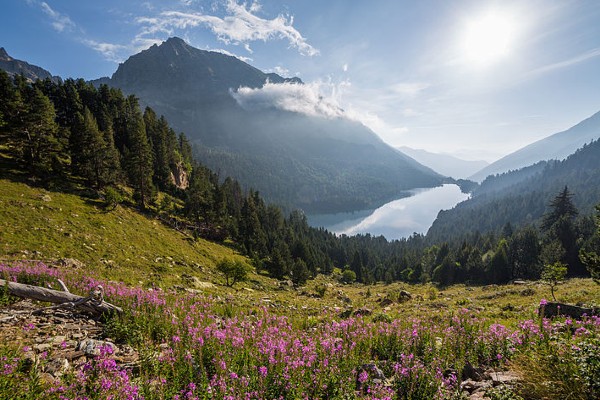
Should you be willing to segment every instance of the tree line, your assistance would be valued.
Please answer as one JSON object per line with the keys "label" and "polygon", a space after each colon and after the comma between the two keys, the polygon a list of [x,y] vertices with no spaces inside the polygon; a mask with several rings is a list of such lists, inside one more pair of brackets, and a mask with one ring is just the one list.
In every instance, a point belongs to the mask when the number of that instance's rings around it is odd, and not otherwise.
{"label": "tree line", "polygon": [[[600,241],[592,216],[579,216],[572,200],[573,194],[565,187],[550,204],[541,224],[524,225],[515,229],[507,223],[500,233],[467,233],[449,240],[432,242],[431,238],[416,234],[408,238],[390,241],[373,235],[338,236],[321,228],[310,227],[304,214],[298,210],[285,214],[277,205],[267,204],[256,190],[243,190],[239,182],[211,171],[193,158],[191,144],[185,135],[174,131],[163,116],[159,117],[150,107],[142,111],[135,96],[126,96],[119,90],[103,85],[97,88],[81,79],[55,83],[48,80],[29,82],[20,76],[12,78],[0,70],[0,133],[2,141],[21,168],[40,181],[62,178],[76,179],[78,183],[106,198],[127,194],[125,187],[133,188],[131,205],[190,227],[195,234],[212,240],[231,243],[251,259],[256,269],[278,279],[290,279],[296,284],[302,284],[319,274],[339,273],[341,280],[366,283],[402,281],[415,282],[433,281],[442,285],[464,282],[479,284],[506,282],[513,279],[538,279],[545,264],[560,261],[566,264],[571,275],[588,274],[579,254],[593,254]],[[183,176],[185,182],[179,182],[177,176]]]}

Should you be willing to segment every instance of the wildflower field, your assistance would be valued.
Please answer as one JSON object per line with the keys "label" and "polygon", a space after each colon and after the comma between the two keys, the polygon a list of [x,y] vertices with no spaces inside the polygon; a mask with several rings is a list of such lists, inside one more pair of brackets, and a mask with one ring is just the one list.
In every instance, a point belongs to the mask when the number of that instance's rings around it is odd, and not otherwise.
{"label": "wildflower field", "polygon": [[[538,318],[535,313],[542,296],[527,296],[527,305],[511,317],[496,318],[470,299],[485,292],[469,292],[460,287],[445,300],[427,287],[421,299],[385,308],[378,312],[355,312],[343,314],[331,296],[304,296],[296,292],[281,294],[293,298],[288,305],[260,300],[264,293],[248,291],[207,294],[154,290],[103,281],[39,264],[14,263],[0,265],[4,279],[44,286],[53,285],[61,278],[74,293],[84,294],[100,283],[105,288],[106,300],[123,308],[124,314],[105,317],[101,324],[105,346],[100,344],[97,354],[57,374],[45,373],[54,353],[75,344],[68,336],[55,345],[35,349],[36,338],[42,337],[41,328],[22,321],[17,335],[0,343],[0,399],[409,399],[454,399],[469,398],[461,386],[469,369],[496,371],[511,370],[520,376],[519,382],[503,392],[490,388],[488,395],[491,399],[546,398],[594,399],[600,397],[600,318],[591,316],[578,321],[562,318],[551,320]],[[134,363],[123,363],[116,352],[119,346],[127,346],[138,354]],[[390,290],[382,287],[355,287],[345,291],[366,298],[365,291]],[[18,302],[3,290],[0,297],[2,308]],[[572,287],[585,286],[597,291],[592,281],[579,280]],[[452,306],[428,306],[445,301]],[[460,297],[457,293],[470,293],[470,297]]]}

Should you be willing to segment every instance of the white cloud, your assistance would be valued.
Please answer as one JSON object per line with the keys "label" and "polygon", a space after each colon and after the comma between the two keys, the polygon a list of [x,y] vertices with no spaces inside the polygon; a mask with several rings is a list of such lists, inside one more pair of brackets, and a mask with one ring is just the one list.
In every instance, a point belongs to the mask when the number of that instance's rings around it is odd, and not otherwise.
{"label": "white cloud", "polygon": [[548,65],[539,68],[531,72],[530,74],[534,75],[565,68],[581,63],[593,58],[600,56],[600,47],[596,48],[582,54],[580,54],[570,59]]}
{"label": "white cloud", "polygon": [[280,15],[272,19],[259,18],[255,13],[260,10],[260,5],[254,1],[248,8],[245,3],[239,4],[234,0],[228,0],[226,7],[227,16],[221,18],[217,16],[193,12],[169,11],[161,12],[158,17],[139,17],[136,21],[144,27],[138,37],[160,33],[172,35],[175,29],[181,30],[201,26],[207,27],[216,35],[218,39],[226,44],[243,44],[247,50],[251,52],[248,42],[257,41],[266,41],[274,39],[285,39],[303,55],[313,56],[319,54],[318,50],[308,44],[306,40],[293,26],[293,17]]}
{"label": "white cloud", "polygon": [[75,28],[75,23],[66,15],[60,13],[54,10],[45,2],[41,2],[39,5],[45,14],[49,16],[53,27],[56,31],[61,32]]}
{"label": "white cloud", "polygon": [[[317,81],[311,83],[303,84],[285,83],[279,84],[267,83],[261,88],[256,89],[244,87],[240,88],[236,91],[231,90],[231,94],[242,107],[248,110],[277,109],[313,116],[332,119],[337,118],[346,118],[361,123],[377,133],[394,131],[389,125],[376,114],[363,108],[356,107],[351,104],[342,106],[342,99],[351,85],[347,80],[337,83]],[[408,128],[399,128],[396,134],[406,133]]]}
{"label": "white cloud", "polygon": [[283,77],[290,77],[291,75],[289,70],[279,65],[275,67],[267,70],[265,70],[265,72],[270,73],[275,73]]}
{"label": "white cloud", "polygon": [[332,96],[326,97],[321,94],[321,87],[323,83],[317,82],[306,84],[284,83],[280,84],[268,83],[261,88],[256,88],[241,87],[230,93],[240,105],[247,110],[268,109],[273,108],[313,116],[329,118],[338,118],[346,116],[344,112],[340,107],[336,99]]}
{"label": "white cloud", "polygon": [[100,53],[108,60],[115,62],[119,62],[123,60],[123,55],[131,49],[127,46],[120,45],[103,42],[99,42],[92,40],[87,39],[82,41],[86,45],[96,51]]}

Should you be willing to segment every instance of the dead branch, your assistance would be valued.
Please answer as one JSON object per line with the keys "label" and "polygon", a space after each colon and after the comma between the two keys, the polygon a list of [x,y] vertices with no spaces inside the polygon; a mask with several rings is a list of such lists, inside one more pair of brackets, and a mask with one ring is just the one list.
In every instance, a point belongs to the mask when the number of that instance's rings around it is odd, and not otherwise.
{"label": "dead branch", "polygon": [[[93,289],[89,296],[85,297],[79,296],[66,291],[59,291],[38,286],[23,284],[7,281],[0,279],[0,285],[5,286],[10,294],[18,297],[53,303],[57,304],[57,306],[53,306],[48,309],[59,308],[74,308],[89,312],[95,315],[106,313],[114,313],[112,312],[122,313],[123,310],[119,307],[107,302],[103,301],[103,288],[99,286]],[[65,290],[67,286],[63,284]]]}

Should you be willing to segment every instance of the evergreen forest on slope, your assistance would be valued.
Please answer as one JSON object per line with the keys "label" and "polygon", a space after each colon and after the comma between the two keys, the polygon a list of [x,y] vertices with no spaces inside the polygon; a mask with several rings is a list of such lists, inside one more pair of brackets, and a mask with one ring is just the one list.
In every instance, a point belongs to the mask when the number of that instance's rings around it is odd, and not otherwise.
{"label": "evergreen forest on slope", "polygon": [[103,199],[108,210],[118,207],[131,207],[158,218],[165,224],[187,230],[192,235],[231,245],[250,258],[255,269],[278,279],[290,279],[298,285],[320,274],[332,274],[335,268],[346,272],[347,279],[367,283],[382,281],[422,282],[431,280],[443,285],[461,282],[482,283],[500,283],[523,278],[538,278],[544,265],[559,262],[567,263],[570,275],[588,275],[578,255],[598,248],[598,236],[589,205],[584,208],[577,203],[578,198],[598,199],[584,191],[595,176],[589,168],[594,168],[593,155],[598,143],[587,146],[562,163],[552,164],[546,179],[567,174],[570,165],[577,165],[578,175],[568,175],[568,186],[552,186],[544,196],[537,195],[543,209],[536,219],[523,219],[516,223],[499,217],[495,225],[503,228],[486,231],[474,231],[438,240],[432,235],[415,235],[405,239],[392,241],[369,235],[337,236],[323,229],[309,227],[303,212],[295,211],[285,215],[276,204],[269,204],[254,190],[243,191],[235,180],[221,177],[194,160],[189,142],[184,134],[176,134],[164,117],[158,117],[150,107],[142,112],[134,95],[124,96],[120,90],[101,85],[98,89],[82,80],[70,80],[57,84],[48,79],[31,83],[19,76],[12,79],[2,71],[0,78],[2,137],[3,146],[17,166],[30,174],[30,184],[68,191],[73,182],[83,185],[96,197]]}

